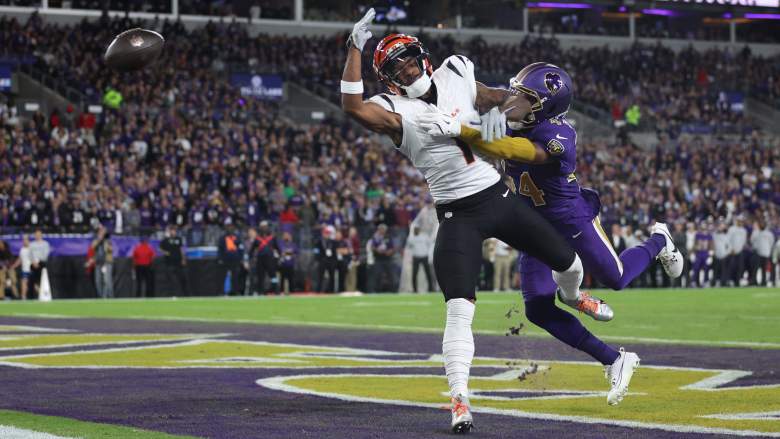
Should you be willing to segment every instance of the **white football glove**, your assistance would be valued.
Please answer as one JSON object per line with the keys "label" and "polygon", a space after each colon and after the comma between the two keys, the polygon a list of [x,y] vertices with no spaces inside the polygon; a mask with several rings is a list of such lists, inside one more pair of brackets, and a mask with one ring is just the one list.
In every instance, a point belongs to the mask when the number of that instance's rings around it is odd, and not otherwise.
{"label": "white football glove", "polygon": [[368,26],[371,25],[375,15],[375,10],[371,7],[363,17],[354,25],[350,37],[351,44],[359,50],[362,51],[367,41],[372,37],[372,33],[368,30]]}
{"label": "white football glove", "polygon": [[432,112],[421,113],[416,119],[417,124],[430,135],[434,137],[446,137],[453,138],[459,136],[461,131],[461,122],[455,118],[439,111],[430,111]]}
{"label": "white football glove", "polygon": [[494,107],[486,113],[480,116],[481,122],[480,128],[482,140],[488,143],[502,138],[505,136],[507,120],[506,119],[506,112],[501,112],[498,107]]}

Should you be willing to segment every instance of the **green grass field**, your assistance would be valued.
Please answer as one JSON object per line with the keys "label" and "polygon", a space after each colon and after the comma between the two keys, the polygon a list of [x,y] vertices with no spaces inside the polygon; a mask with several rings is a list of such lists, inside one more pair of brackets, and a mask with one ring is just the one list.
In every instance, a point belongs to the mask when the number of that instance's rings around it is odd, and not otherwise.
{"label": "green grass field", "polygon": [[190,436],[172,435],[160,432],[155,432],[132,428],[99,423],[85,422],[63,417],[38,415],[22,412],[6,410],[0,410],[0,425],[11,425],[17,428],[21,428],[40,433],[46,433],[68,437],[77,437],[81,439],[106,439],[129,438],[158,439],[194,439]]}
{"label": "green grass field", "polygon": [[[441,294],[379,294],[356,297],[328,296],[233,298],[184,298],[93,300],[57,300],[51,303],[29,302],[0,302],[0,316],[78,317],[181,320],[356,328],[372,330],[411,332],[441,332],[445,313]],[[596,291],[597,295],[608,301],[615,311],[617,317],[610,323],[598,323],[584,316],[583,321],[594,332],[608,340],[623,342],[675,343],[780,349],[780,289],[758,288],[734,289]],[[509,326],[524,320],[520,295],[513,293],[480,293],[474,326],[477,333],[490,334],[503,334]],[[549,336],[538,328],[529,325],[524,331],[530,335]],[[514,304],[521,312],[508,319],[504,316]]]}
{"label": "green grass field", "polygon": [[[337,345],[330,346],[257,341],[251,324],[333,328],[379,332],[364,335],[392,345],[381,332],[442,333],[445,311],[442,295],[436,294],[382,294],[358,296],[226,297],[93,300],[17,301],[0,302],[0,317],[33,317],[41,320],[5,319],[0,326],[0,356],[6,372],[5,390],[20,401],[0,409],[0,434],[41,432],[88,439],[179,438],[157,430],[187,435],[214,437],[255,421],[253,399],[244,393],[248,385],[256,396],[272,398],[280,391],[362,402],[359,409],[392,411],[398,401],[410,407],[438,408],[447,388],[439,358],[380,357],[338,343],[338,334],[330,333]],[[747,373],[765,376],[780,348],[780,289],[744,288],[738,289],[594,291],[611,304],[617,317],[605,324],[581,315],[582,321],[598,336],[627,347],[640,343],[669,344],[754,348],[762,350],[724,351],[723,355],[741,355],[732,370],[684,367],[686,363],[667,358],[665,363],[643,366],[632,382],[632,397],[617,410],[603,403],[604,382],[601,365],[548,359],[532,377],[519,381],[508,364],[528,358],[475,357],[474,365],[501,373],[472,378],[473,401],[482,409],[508,416],[537,417],[521,421],[553,428],[543,420],[565,418],[573,421],[630,426],[645,434],[658,426],[678,432],[780,435],[780,422],[773,418],[727,417],[779,412],[778,388],[774,380],[754,386],[711,389],[718,383],[730,383]],[[523,335],[551,337],[526,321],[519,293],[479,293],[474,327],[477,333],[499,335],[523,321]],[[64,318],[139,319],[250,324],[231,329],[224,326],[190,333],[192,325],[179,332],[147,333],[103,331],[104,322],[65,324]],[[215,433],[180,423],[190,414],[201,421],[206,416],[223,423]],[[102,389],[121,388],[131,376],[140,393],[116,394]],[[302,409],[283,397],[272,404],[292,404],[290,411],[277,411],[282,420]],[[238,368],[249,369],[236,384],[214,371],[219,369],[232,376]],[[122,410],[123,404],[144,413],[147,404],[158,409],[133,418]],[[523,394],[538,391],[564,394],[564,398],[537,398]],[[52,404],[29,393],[30,385],[52,395]],[[698,349],[709,354],[709,363],[721,364],[718,350]],[[139,328],[144,322],[114,322],[114,327]],[[752,372],[744,359],[763,357]],[[377,367],[383,373],[376,375],[362,369]],[[654,349],[645,345],[644,352],[652,359]],[[39,383],[28,382],[30,372],[39,378]],[[92,403],[93,398],[105,398],[106,405]],[[36,349],[34,353],[15,355],[19,350]],[[160,376],[148,374],[147,369],[160,369]],[[409,374],[410,366],[426,372]],[[490,392],[511,397],[494,399]]]}

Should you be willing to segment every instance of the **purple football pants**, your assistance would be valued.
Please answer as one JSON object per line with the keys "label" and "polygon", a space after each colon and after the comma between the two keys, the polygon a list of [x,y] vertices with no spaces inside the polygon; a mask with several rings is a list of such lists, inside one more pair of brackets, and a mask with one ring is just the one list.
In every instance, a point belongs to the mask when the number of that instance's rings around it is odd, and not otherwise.
{"label": "purple football pants", "polygon": [[[525,254],[521,254],[520,269],[526,316],[531,322],[541,327],[558,339],[572,347],[587,353],[597,360],[606,365],[612,364],[619,356],[619,352],[599,339],[587,330],[576,317],[555,305],[555,293],[558,287],[553,280],[551,269],[538,260]],[[579,255],[585,269],[601,282],[613,289],[622,289],[637,276],[642,273],[665,245],[665,238],[661,235],[654,235],[642,244],[626,250],[618,258],[597,218],[592,221],[586,221],[573,226],[556,226]]]}
{"label": "purple football pants", "polygon": [[[592,221],[584,221],[575,225],[566,225],[554,224],[555,228],[564,236],[580,257],[585,270],[601,283],[614,290],[620,290],[624,288],[647,268],[665,245],[665,238],[659,234],[655,234],[638,246],[627,249],[618,256],[614,250],[597,217]],[[520,263],[523,296],[527,300],[534,297],[554,294],[558,286],[553,281],[551,269],[535,258],[522,253]]]}
{"label": "purple football pants", "polygon": [[[709,267],[707,264],[707,260],[710,254],[706,251],[696,251],[695,257],[693,265],[691,270],[692,274],[693,283],[697,285],[703,285],[708,282],[709,272]],[[704,274],[704,279],[702,283],[700,279],[700,274],[703,270]]]}

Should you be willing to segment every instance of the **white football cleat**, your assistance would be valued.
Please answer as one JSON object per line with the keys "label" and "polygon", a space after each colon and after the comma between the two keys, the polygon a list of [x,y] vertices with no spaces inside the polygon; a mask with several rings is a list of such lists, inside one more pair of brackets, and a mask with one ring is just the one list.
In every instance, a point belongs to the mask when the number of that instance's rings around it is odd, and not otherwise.
{"label": "white football cleat", "polygon": [[609,321],[613,319],[614,313],[610,306],[607,303],[585,291],[580,291],[580,297],[576,300],[567,300],[562,296],[560,288],[558,289],[557,294],[560,301],[570,307],[584,313],[589,316],[598,321]]}
{"label": "white football cleat", "polygon": [[465,434],[471,432],[473,428],[473,418],[471,414],[469,401],[467,397],[458,393],[457,397],[453,397],[451,401],[452,425],[451,423],[452,432],[456,434]]}
{"label": "white football cleat", "polygon": [[657,257],[669,277],[676,278],[681,275],[684,267],[684,260],[682,254],[677,248],[666,224],[657,222],[651,227],[651,234],[660,234],[665,237],[666,244]]}
{"label": "white football cleat", "polygon": [[610,382],[611,387],[606,399],[609,405],[617,405],[624,397],[627,393],[629,384],[635,370],[639,367],[640,359],[637,354],[631,352],[627,352],[621,347],[619,351],[620,355],[613,364],[605,367],[605,376]]}

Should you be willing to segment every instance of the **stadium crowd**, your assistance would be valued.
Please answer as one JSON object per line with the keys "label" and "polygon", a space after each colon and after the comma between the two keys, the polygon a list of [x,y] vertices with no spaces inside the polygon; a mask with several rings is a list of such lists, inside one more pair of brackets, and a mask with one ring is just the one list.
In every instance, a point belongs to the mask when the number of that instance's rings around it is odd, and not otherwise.
{"label": "stadium crowd", "polygon": [[[243,60],[256,70],[283,72],[289,80],[336,90],[343,62],[342,37],[319,38],[249,37],[241,26],[212,24],[197,32],[187,32],[179,23],[157,23],[170,42],[165,59],[153,68],[122,77],[101,67],[100,54],[113,35],[134,24],[122,19],[66,27],[50,25],[35,17],[24,24],[0,18],[0,48],[37,55],[39,67],[66,77],[70,83],[99,100],[110,89],[122,96],[116,109],[109,104],[98,118],[79,109],[22,119],[11,105],[0,103],[0,227],[62,231],[93,231],[100,225],[115,233],[147,233],[174,225],[187,230],[187,245],[217,245],[226,275],[254,274],[254,282],[232,278],[233,293],[305,288],[300,276],[316,266],[317,276],[307,276],[312,289],[388,291],[396,288],[398,264],[410,223],[432,203],[421,175],[400,155],[357,127],[332,119],[309,125],[296,124],[282,116],[278,104],[245,98],[224,79],[228,66]],[[629,241],[657,218],[666,218],[683,230],[714,234],[713,228],[743,221],[748,235],[763,228],[780,235],[780,148],[758,132],[738,130],[742,137],[687,139],[664,135],[655,152],[643,149],[621,138],[614,142],[582,141],[579,147],[578,177],[583,185],[596,188],[603,195],[602,223],[619,226],[614,235]],[[780,76],[769,61],[742,53],[687,51],[677,55],[661,47],[637,47],[617,53],[602,49],[561,49],[554,40],[528,39],[515,46],[488,45],[476,39],[464,45],[445,39],[425,40],[434,55],[461,51],[472,58],[484,76],[507,78],[525,63],[543,57],[566,66],[582,86],[578,98],[602,107],[639,103],[673,123],[700,122],[711,126],[750,125],[738,114],[711,102],[717,83],[745,87],[755,75],[765,75],[774,93],[780,93]],[[729,259],[730,273],[752,265],[760,246],[747,240],[738,259]],[[300,275],[285,287],[276,272],[290,266]],[[630,78],[622,69],[627,65],[637,66]],[[272,230],[275,244],[263,241]]]}

